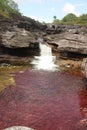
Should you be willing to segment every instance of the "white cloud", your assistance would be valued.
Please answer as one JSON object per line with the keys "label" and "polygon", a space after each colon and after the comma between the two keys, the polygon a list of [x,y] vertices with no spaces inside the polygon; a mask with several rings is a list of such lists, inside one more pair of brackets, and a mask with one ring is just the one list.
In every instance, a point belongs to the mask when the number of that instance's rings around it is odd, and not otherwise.
{"label": "white cloud", "polygon": [[72,4],[68,3],[64,5],[63,10],[65,13],[71,13],[75,12],[75,6]]}
{"label": "white cloud", "polygon": [[55,8],[53,6],[50,10],[50,11],[55,12]]}
{"label": "white cloud", "polygon": [[76,14],[78,16],[79,15],[76,10],[76,6],[70,3],[66,3],[63,8],[63,12],[66,14],[71,13]]}

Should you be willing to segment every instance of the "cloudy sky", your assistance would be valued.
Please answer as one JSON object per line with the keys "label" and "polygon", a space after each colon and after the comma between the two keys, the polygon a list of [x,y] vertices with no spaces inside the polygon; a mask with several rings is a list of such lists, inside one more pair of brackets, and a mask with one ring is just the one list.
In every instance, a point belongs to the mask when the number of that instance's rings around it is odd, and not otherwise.
{"label": "cloudy sky", "polygon": [[84,13],[87,13],[87,0],[13,0],[16,1],[18,3],[19,7],[20,10],[22,14],[26,16],[31,17],[42,22],[44,21],[47,22],[52,22],[53,20],[53,16],[57,16],[58,19],[62,19],[65,15],[69,13],[73,13],[77,15],[78,16]]}

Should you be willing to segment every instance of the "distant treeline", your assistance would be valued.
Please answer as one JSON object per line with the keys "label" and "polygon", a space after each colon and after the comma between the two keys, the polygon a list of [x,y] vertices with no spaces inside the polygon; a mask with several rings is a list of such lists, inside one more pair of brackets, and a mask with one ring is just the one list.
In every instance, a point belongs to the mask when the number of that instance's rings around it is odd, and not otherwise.
{"label": "distant treeline", "polygon": [[10,17],[10,13],[19,14],[20,14],[17,3],[15,1],[11,0],[0,0],[0,15],[5,16],[3,17],[8,17],[9,18]]}
{"label": "distant treeline", "polygon": [[74,14],[72,13],[67,14],[65,17],[62,18],[64,19],[60,20],[55,16],[53,18],[53,23],[56,24],[82,24],[87,25],[87,14],[83,14],[78,17]]}

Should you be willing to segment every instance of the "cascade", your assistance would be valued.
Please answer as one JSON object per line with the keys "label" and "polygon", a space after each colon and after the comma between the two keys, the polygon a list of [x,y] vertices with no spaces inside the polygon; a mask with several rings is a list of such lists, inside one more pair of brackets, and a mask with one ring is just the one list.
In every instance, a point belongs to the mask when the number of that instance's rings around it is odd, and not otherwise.
{"label": "cascade", "polygon": [[39,44],[40,52],[40,56],[35,56],[33,61],[32,62],[32,63],[34,67],[32,67],[36,69],[49,70],[53,70],[57,69],[57,66],[55,65],[56,57],[52,55],[52,51],[50,47],[47,45],[43,43],[43,39],[39,39]]}

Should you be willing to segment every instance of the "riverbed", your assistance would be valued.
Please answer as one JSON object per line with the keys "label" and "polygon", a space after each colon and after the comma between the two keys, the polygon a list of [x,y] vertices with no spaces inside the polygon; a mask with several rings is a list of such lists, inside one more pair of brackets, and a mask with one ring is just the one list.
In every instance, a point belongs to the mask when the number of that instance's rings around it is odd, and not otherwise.
{"label": "riverbed", "polygon": [[63,59],[59,58],[59,56],[57,55],[52,54],[51,50],[48,46],[48,48],[41,46],[44,50],[40,52],[40,55],[35,55],[29,65],[25,66],[17,66],[6,64],[1,64],[0,69],[0,130],[6,129],[11,130],[10,127],[17,126],[22,126],[21,129],[22,130],[23,126],[37,130],[87,130],[87,92],[86,87],[84,81],[84,75],[81,69],[81,60]]}

